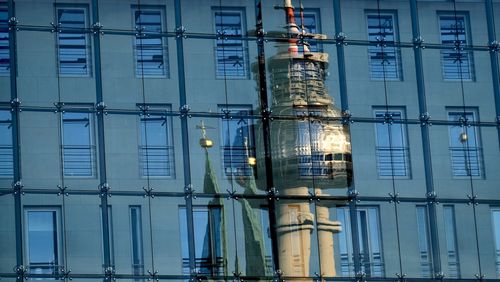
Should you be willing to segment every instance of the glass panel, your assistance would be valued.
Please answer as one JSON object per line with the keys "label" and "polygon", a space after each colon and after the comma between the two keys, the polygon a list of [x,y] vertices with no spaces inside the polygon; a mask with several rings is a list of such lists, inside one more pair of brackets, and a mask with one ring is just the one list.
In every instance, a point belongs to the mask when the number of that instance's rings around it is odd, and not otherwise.
{"label": "glass panel", "polygon": [[153,271],[153,262],[152,255],[154,251],[151,247],[151,238],[150,215],[149,209],[150,205],[150,198],[137,196],[114,196],[108,201],[109,205],[108,208],[110,219],[110,232],[112,261],[117,273],[131,274],[137,276],[144,275],[148,275],[148,271]]}
{"label": "glass panel", "polygon": [[23,111],[19,113],[20,124],[23,124],[20,128],[20,149],[23,152],[20,157],[24,188],[47,189],[56,189],[61,183],[61,170],[62,166],[61,159],[61,152],[58,123],[60,118],[59,114],[49,114],[46,112],[35,112]]}
{"label": "glass panel", "polygon": [[0,109],[0,178],[12,178],[14,170],[13,158],[12,133],[12,117],[10,111]]}
{"label": "glass panel", "polygon": [[[280,200],[277,204],[277,211],[275,215],[277,223],[276,231],[277,235],[280,268],[283,272],[284,276],[289,279],[305,277],[310,277],[317,273],[321,273],[319,260],[320,254],[318,250],[318,235],[316,225],[320,223],[315,221],[316,208],[308,200]],[[325,244],[323,252],[328,253],[327,243]],[[324,269],[325,274],[331,274],[328,269]],[[298,188],[307,190],[306,187]]]}
{"label": "glass panel", "polygon": [[71,193],[65,198],[64,217],[64,232],[67,257],[66,256],[67,265],[67,269],[71,269],[72,273],[102,273],[102,243],[102,230],[101,219],[100,198],[95,195],[90,196],[72,195]]}
{"label": "glass panel", "polygon": [[[182,275],[185,263],[183,259],[183,245],[187,243],[188,238],[185,227],[182,222],[182,214],[179,209],[185,206],[185,197],[175,197],[170,195],[167,197],[156,197],[151,200],[151,221],[150,228],[152,244],[150,257],[151,256],[155,266],[154,270],[166,275]],[[182,188],[175,188],[178,191]]]}

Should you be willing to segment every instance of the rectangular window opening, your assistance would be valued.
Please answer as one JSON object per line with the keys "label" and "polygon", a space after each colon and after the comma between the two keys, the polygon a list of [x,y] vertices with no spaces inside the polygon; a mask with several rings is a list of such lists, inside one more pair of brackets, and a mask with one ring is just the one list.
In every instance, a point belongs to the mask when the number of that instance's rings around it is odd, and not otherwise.
{"label": "rectangular window opening", "polygon": [[232,106],[224,105],[219,107],[220,111],[229,114],[230,118],[222,118],[221,123],[221,149],[223,160],[223,167],[225,176],[255,176],[254,166],[250,160],[250,158],[256,158],[255,145],[252,121],[250,117],[252,113],[251,106]]}
{"label": "rectangular window opening", "polygon": [[416,209],[417,221],[418,243],[419,244],[420,266],[423,279],[424,278],[432,278],[432,255],[429,242],[429,228],[428,217],[427,206],[417,206]]}
{"label": "rectangular window opening", "polygon": [[90,40],[88,34],[88,30],[89,26],[88,21],[88,7],[68,6],[63,6],[57,5],[56,10],[57,22],[59,31],[57,35],[58,60],[59,64],[59,74],[63,76],[88,76],[91,74],[90,61]]}
{"label": "rectangular window opening", "polygon": [[139,6],[132,6],[134,29],[137,31],[134,39],[135,65],[135,73],[137,77],[169,77],[169,66],[167,41],[163,34],[166,30],[165,11],[164,7],[148,6],[143,5]]}
{"label": "rectangular window opening", "polygon": [[227,9],[218,7],[213,9],[215,33],[219,35],[215,42],[216,76],[218,78],[248,78],[248,59],[248,49],[246,43],[242,38],[246,29],[245,24],[245,10],[242,8]]}
{"label": "rectangular window opening", "polygon": [[400,48],[396,46],[399,42],[399,35],[397,21],[397,15],[396,11],[371,12],[371,11],[366,13],[367,20],[368,38],[370,44],[368,48],[369,61],[371,78],[373,80],[403,80],[402,74],[401,57],[401,52]]}
{"label": "rectangular window opening", "polygon": [[456,177],[467,177],[484,178],[483,152],[482,151],[480,135],[478,126],[471,126],[463,125],[465,122],[470,123],[478,122],[478,114],[477,109],[471,108],[447,108],[448,112],[448,121],[454,123],[449,126],[449,147],[451,159],[452,174]]}
{"label": "rectangular window opening", "polygon": [[[164,114],[155,114],[144,115],[140,116],[140,127],[141,137],[139,148],[139,163],[141,176],[146,177],[175,177],[174,148],[173,146],[172,123],[171,117]],[[160,110],[166,113],[171,111],[171,107],[168,105],[148,105],[146,106],[153,110]]]}
{"label": "rectangular window opening", "polygon": [[0,75],[10,75],[10,59],[9,40],[8,17],[9,19],[8,12],[8,7],[7,2],[2,1],[0,4]]}
{"label": "rectangular window opening", "polygon": [[[439,23],[441,43],[449,48],[441,51],[441,60],[443,79],[454,81],[458,80],[473,81],[474,79],[474,67],[473,52],[462,49],[467,45],[471,45],[469,21],[468,20],[468,13],[464,12],[460,12],[456,15],[452,12],[440,12],[438,15],[439,19]],[[456,48],[457,41],[460,44],[461,48]]]}
{"label": "rectangular window opening", "polygon": [[60,207],[25,207],[25,222],[26,262],[28,266],[28,270],[30,274],[47,274],[52,275],[57,274],[60,268],[64,265],[62,255],[62,240]]}
{"label": "rectangular window opening", "polygon": [[[407,135],[407,128],[404,122],[406,118],[404,109],[391,108],[387,109],[379,109],[375,108],[374,113],[376,119],[381,121],[375,122],[376,136],[376,152],[378,175],[382,178],[396,177],[408,179],[411,178],[411,166],[409,149]],[[385,122],[389,120],[392,122]]]}
{"label": "rectangular window opening", "polygon": [[12,116],[10,110],[0,110],[0,178],[12,178],[14,173],[13,152],[13,148],[12,141],[13,143],[12,134]]}
{"label": "rectangular window opening", "polygon": [[63,166],[64,176],[73,177],[96,177],[96,168],[95,151],[93,125],[92,115],[90,113],[78,112],[62,112],[62,140]]}

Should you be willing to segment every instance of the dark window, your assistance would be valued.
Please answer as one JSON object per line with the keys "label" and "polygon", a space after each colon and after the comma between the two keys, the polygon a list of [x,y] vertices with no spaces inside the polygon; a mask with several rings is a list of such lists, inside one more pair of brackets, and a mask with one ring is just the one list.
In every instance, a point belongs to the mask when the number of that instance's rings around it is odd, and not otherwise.
{"label": "dark window", "polygon": [[10,74],[10,64],[9,45],[9,41],[8,18],[8,8],[6,2],[0,2],[0,74]]}
{"label": "dark window", "polygon": [[477,121],[477,111],[470,109],[457,109],[448,112],[448,121],[456,123],[449,126],[449,137],[451,161],[452,171],[454,176],[466,176],[483,177],[483,161],[481,143],[479,135],[477,131],[479,127],[465,125],[465,121],[468,124]]}
{"label": "dark window", "polygon": [[62,117],[62,139],[63,161],[64,176],[87,177],[91,177],[95,176],[95,149],[93,141],[93,126],[90,113],[63,112]]}
{"label": "dark window", "polygon": [[401,56],[399,47],[394,46],[399,42],[397,27],[397,16],[395,12],[385,12],[381,13],[367,13],[368,37],[370,44],[368,48],[371,79],[376,80],[402,80],[401,67]]}
{"label": "dark window", "polygon": [[26,235],[27,253],[26,263],[31,274],[54,274],[58,272],[59,267],[63,265],[61,257],[61,249],[60,218],[60,210],[57,208],[25,208]]}
{"label": "dark window", "polygon": [[249,116],[251,112],[250,107],[223,107],[220,111],[227,111],[231,118],[223,118],[221,126],[223,163],[225,175],[228,176],[249,176],[253,174],[253,168],[249,163],[249,157],[255,157],[255,150],[253,134],[253,128]]}
{"label": "dark window", "polygon": [[376,151],[378,174],[381,177],[389,177],[393,176],[410,178],[410,163],[409,150],[407,142],[406,127],[402,122],[405,118],[404,111],[402,110],[388,109],[390,110],[375,110],[375,118],[384,122],[380,121],[375,124],[376,128]]}
{"label": "dark window", "polygon": [[0,110],[0,177],[13,177],[13,157],[12,134],[12,124],[11,115],[10,111],[4,110]]}
{"label": "dark window", "polygon": [[171,120],[169,117],[162,115],[151,115],[147,116],[141,116],[140,120],[141,142],[139,146],[139,160],[141,176],[167,177],[171,177],[175,176],[174,163],[174,152],[172,142]]}
{"label": "dark window", "polygon": [[446,80],[458,80],[462,79],[467,80],[474,80],[473,59],[473,55],[471,51],[466,51],[463,49],[466,45],[470,45],[467,16],[467,14],[461,13],[455,15],[451,13],[449,14],[443,14],[439,15],[441,42],[444,45],[448,45],[449,49],[443,50],[441,52],[443,78]]}
{"label": "dark window", "polygon": [[244,10],[237,9],[233,10],[219,9],[214,12],[215,22],[215,30],[218,35],[216,42],[215,55],[216,53],[216,76],[219,78],[229,77],[230,78],[248,78],[248,51],[245,42],[242,40],[243,30],[245,30],[244,22]]}
{"label": "dark window", "polygon": [[[193,207],[194,242],[195,246],[195,262],[196,272],[202,275],[219,276],[224,275],[223,238],[223,233],[221,221],[222,219],[221,207],[217,206],[210,206],[208,207]],[[183,274],[190,274],[189,265],[189,252],[187,240],[182,240],[181,244],[183,261]],[[182,207],[179,210],[181,238],[188,238],[187,229],[186,208]]]}
{"label": "dark window", "polygon": [[87,19],[87,8],[57,7],[57,22],[59,26],[58,39],[58,48],[59,70],[59,75],[78,76],[86,76],[90,74],[90,63],[88,34],[86,30],[88,28]]}
{"label": "dark window", "polygon": [[140,77],[168,77],[169,72],[166,41],[163,36],[164,29],[165,10],[161,8],[142,7],[140,9],[133,7],[133,14],[136,33],[134,44],[136,67],[135,74]]}

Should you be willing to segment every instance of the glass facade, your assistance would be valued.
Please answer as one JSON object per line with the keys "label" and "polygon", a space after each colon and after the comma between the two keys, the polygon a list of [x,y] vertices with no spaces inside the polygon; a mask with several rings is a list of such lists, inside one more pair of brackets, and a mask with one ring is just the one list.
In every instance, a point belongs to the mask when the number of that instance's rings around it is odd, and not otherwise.
{"label": "glass facade", "polygon": [[0,0],[0,279],[7,281],[39,280],[126,281],[495,281],[500,279],[500,48],[500,0],[309,0],[212,0],[208,1],[154,0]]}

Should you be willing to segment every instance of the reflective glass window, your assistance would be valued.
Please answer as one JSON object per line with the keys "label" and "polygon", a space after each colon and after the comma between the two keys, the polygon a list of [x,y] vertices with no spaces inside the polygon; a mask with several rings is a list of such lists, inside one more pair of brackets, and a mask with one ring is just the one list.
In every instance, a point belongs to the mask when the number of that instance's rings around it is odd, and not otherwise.
{"label": "reflective glass window", "polygon": [[165,9],[157,7],[143,6],[134,6],[132,7],[135,28],[137,31],[134,42],[135,60],[135,72],[137,77],[169,77],[169,69],[167,51],[168,51],[167,42],[163,35],[166,29],[165,26]]}
{"label": "reflective glass window", "polygon": [[471,44],[469,35],[470,33],[468,23],[468,13],[461,12],[457,13],[451,12],[449,13],[439,13],[439,19],[441,42],[443,45],[454,46],[456,47],[443,50],[441,52],[441,59],[443,78],[446,80],[458,80],[462,79],[467,80],[474,80],[473,56],[473,52],[464,50],[464,46]]}
{"label": "reflective glass window", "polygon": [[174,154],[172,142],[171,119],[170,117],[159,115],[146,115],[140,117],[141,144],[139,146],[139,157],[140,171],[142,176],[163,177],[175,177],[174,162]]}
{"label": "reflective glass window", "polygon": [[[320,9],[303,9],[303,11],[301,14],[299,9],[295,9],[295,20],[297,25],[307,33],[316,34],[321,34]],[[316,41],[309,41],[309,50],[312,52],[318,52],[322,50],[321,44]]]}
{"label": "reflective glass window", "polygon": [[245,22],[244,9],[232,8],[214,8],[215,30],[217,37],[215,44],[216,70],[216,76],[219,78],[248,78],[248,51],[245,43],[242,39],[243,33],[245,29]]}
{"label": "reflective glass window", "polygon": [[378,174],[381,177],[389,177],[394,176],[406,178],[410,178],[411,176],[409,148],[407,142],[406,125],[402,122],[406,119],[404,109],[376,109],[374,112],[375,118],[379,120],[375,125],[376,129],[376,151]]}
{"label": "reflective glass window", "polygon": [[[359,258],[360,256],[362,271],[369,277],[383,277],[385,270],[381,245],[381,235],[379,216],[379,211],[378,207],[369,207],[357,206],[358,240],[360,251]],[[346,276],[353,275],[353,258],[355,254],[353,253],[351,224],[349,207],[337,208],[337,216],[343,227],[344,231],[340,233],[339,239],[341,260],[341,270],[342,276]]]}
{"label": "reflective glass window", "polygon": [[395,11],[385,11],[383,12],[368,12],[366,16],[367,18],[368,38],[370,45],[368,48],[371,79],[374,80],[402,80],[401,65],[401,58],[400,49],[394,45],[399,42],[398,34],[397,19],[397,15]]}
{"label": "reflective glass window", "polygon": [[10,64],[9,45],[9,41],[8,18],[8,8],[6,2],[0,1],[0,75],[5,74],[10,74]]}
{"label": "reflective glass window", "polygon": [[54,207],[46,208],[25,208],[26,240],[26,253],[27,251],[26,261],[30,273],[35,274],[52,274],[56,273],[61,265],[63,265],[61,256],[62,244],[60,226],[60,209]]}
{"label": "reflective glass window", "polygon": [[222,145],[223,162],[224,170],[226,176],[249,176],[253,174],[253,168],[249,163],[249,157],[255,157],[255,149],[253,131],[253,127],[249,116],[251,113],[251,107],[229,107],[225,105],[225,106],[219,108],[222,112],[227,114],[228,118],[223,118],[221,123]]}
{"label": "reflective glass window", "polygon": [[64,112],[62,115],[62,140],[63,162],[64,176],[85,177],[95,177],[95,149],[93,137],[93,130],[91,114],[89,113]]}
{"label": "reflective glass window", "polygon": [[495,208],[493,209],[492,210],[492,219],[494,235],[495,247],[495,254],[496,262],[495,264],[496,268],[496,272],[497,278],[500,278],[500,208]]}
{"label": "reflective glass window", "polygon": [[85,7],[66,7],[58,6],[56,10],[57,14],[58,32],[58,41],[57,45],[58,49],[59,74],[67,76],[88,76],[92,72],[90,71],[89,40],[87,31],[88,25],[88,9]]}
{"label": "reflective glass window", "polygon": [[0,177],[13,177],[13,162],[12,129],[12,119],[11,112],[7,110],[0,110]]}
{"label": "reflective glass window", "polygon": [[421,272],[423,278],[432,278],[432,263],[430,247],[429,242],[428,215],[426,206],[416,206],[417,223],[418,241],[419,245],[420,263]]}
{"label": "reflective glass window", "polygon": [[452,171],[454,176],[467,176],[482,177],[484,176],[483,167],[483,158],[480,137],[478,131],[479,127],[466,125],[466,124],[477,121],[477,109],[467,108],[456,109],[450,108],[448,110],[448,121],[455,123],[449,126],[449,138],[451,161]]}
{"label": "reflective glass window", "polygon": [[460,278],[460,266],[458,252],[456,233],[456,228],[455,213],[454,206],[450,205],[444,205],[443,208],[444,223],[446,243],[447,257],[448,262],[447,267],[448,272],[447,275],[450,278]]}
{"label": "reflective glass window", "polygon": [[143,243],[142,238],[142,221],[141,206],[129,206],[130,216],[131,239],[132,253],[132,271],[134,275],[143,275],[144,273]]}
{"label": "reflective glass window", "polygon": [[[195,262],[196,272],[200,274],[213,276],[224,275],[224,271],[225,267],[223,254],[224,242],[222,231],[221,216],[221,206],[213,206],[203,207],[197,206],[193,208],[193,218],[195,246]],[[187,240],[182,240],[183,274],[190,274],[189,267],[189,252]],[[182,206],[179,210],[181,238],[188,238],[187,231],[186,209]]]}

